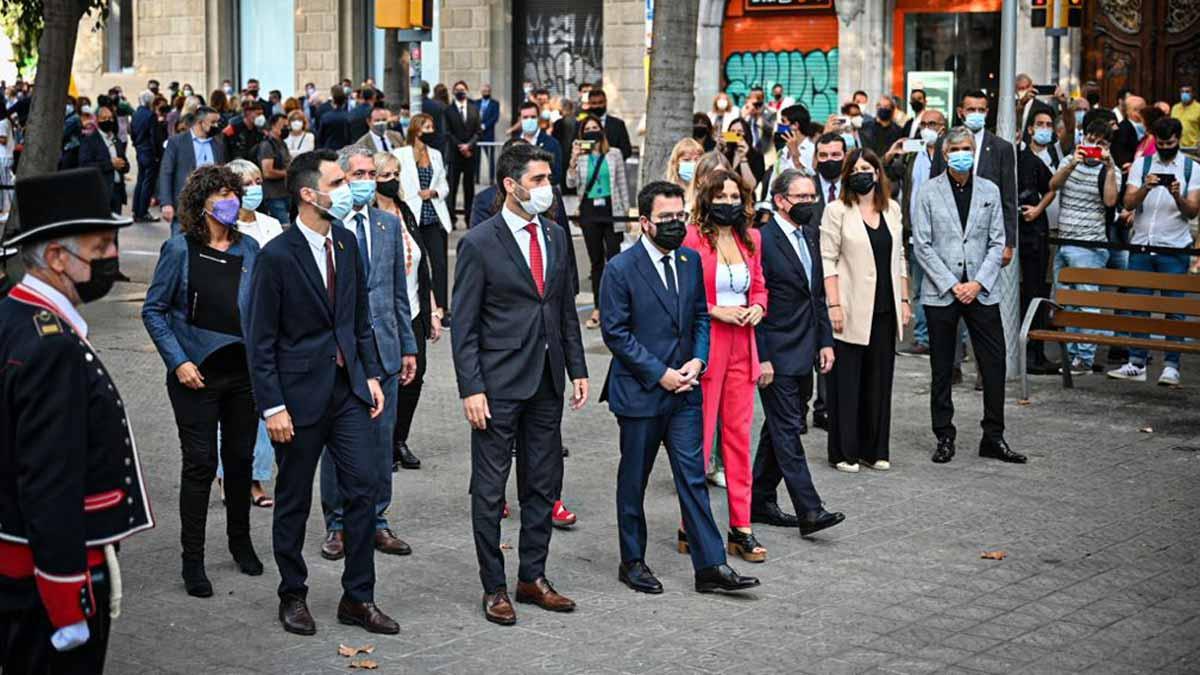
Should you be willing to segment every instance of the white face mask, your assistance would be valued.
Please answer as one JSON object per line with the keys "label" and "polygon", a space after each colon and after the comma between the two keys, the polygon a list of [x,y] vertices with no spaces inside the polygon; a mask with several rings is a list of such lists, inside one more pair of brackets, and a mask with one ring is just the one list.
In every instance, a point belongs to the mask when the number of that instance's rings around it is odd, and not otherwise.
{"label": "white face mask", "polygon": [[862,116],[853,116],[850,118],[851,126],[856,129],[860,129],[863,124],[863,120]]}
{"label": "white face mask", "polygon": [[553,205],[554,197],[553,187],[550,185],[544,185],[528,190],[529,194],[528,199],[522,199],[518,198],[521,208],[527,213],[534,215],[539,215],[546,211]]}
{"label": "white face mask", "polygon": [[935,144],[938,138],[938,133],[936,130],[928,128],[922,128],[920,131],[921,138],[927,147]]}
{"label": "white face mask", "polygon": [[302,131],[304,124],[301,120],[294,120],[289,123],[290,128],[294,131]]}
{"label": "white face mask", "polygon": [[729,104],[727,100],[721,99],[716,102],[717,109],[723,111],[727,109]]}

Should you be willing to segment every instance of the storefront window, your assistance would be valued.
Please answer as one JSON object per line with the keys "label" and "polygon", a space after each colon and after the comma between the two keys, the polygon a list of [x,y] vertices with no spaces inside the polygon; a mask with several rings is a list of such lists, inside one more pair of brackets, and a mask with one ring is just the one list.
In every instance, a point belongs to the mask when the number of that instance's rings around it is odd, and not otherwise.
{"label": "storefront window", "polygon": [[950,102],[952,111],[962,93],[974,89],[982,89],[994,96],[998,89],[1000,54],[1000,12],[973,12],[939,13],[914,12],[904,14],[904,73],[945,71],[952,74],[954,100]]}

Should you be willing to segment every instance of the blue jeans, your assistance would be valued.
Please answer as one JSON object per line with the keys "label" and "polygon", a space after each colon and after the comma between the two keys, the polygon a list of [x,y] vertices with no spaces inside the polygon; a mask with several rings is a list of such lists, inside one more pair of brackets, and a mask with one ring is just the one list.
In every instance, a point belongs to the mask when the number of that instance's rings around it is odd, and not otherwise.
{"label": "blue jeans", "polygon": [[[378,480],[376,510],[376,530],[389,528],[386,512],[390,505],[392,494],[392,443],[397,411],[397,401],[399,382],[397,373],[382,378],[381,385],[385,401],[385,407],[379,418],[371,421],[371,444],[375,454],[375,470]],[[319,471],[321,504],[327,531],[343,531],[343,500],[339,491],[335,463],[326,448],[322,454]]]}
{"label": "blue jeans", "polygon": [[919,301],[921,287],[925,274],[923,269],[912,254],[910,246],[908,255],[909,269],[909,287],[914,298],[912,301],[913,321],[912,339],[914,344],[929,346],[929,338],[924,307]]}
{"label": "blue jeans", "polygon": [[289,215],[290,201],[288,197],[283,197],[279,198],[273,198],[264,200],[263,204],[267,214],[273,217],[283,225],[287,225],[290,221]]}
{"label": "blue jeans", "polygon": [[[1129,257],[1128,269],[1132,271],[1142,271],[1172,274],[1188,274],[1189,256],[1180,254],[1131,253]],[[1148,354],[1146,349],[1129,349],[1130,362],[1138,366],[1145,366]],[[1176,352],[1167,352],[1164,358],[1165,364],[1179,369],[1180,364],[1180,354]],[[1152,295],[1153,291],[1148,289],[1130,288],[1124,292],[1141,295]],[[1163,297],[1183,297],[1185,293],[1177,291],[1160,291]],[[1180,314],[1166,314],[1166,320],[1182,320],[1187,317]],[[1149,312],[1133,311],[1129,315],[1145,317],[1149,316]],[[1170,337],[1166,339],[1183,342],[1181,337]],[[1134,334],[1133,337],[1146,338],[1146,334]]]}
{"label": "blue jeans", "polygon": [[[262,482],[271,480],[274,467],[274,449],[266,430],[265,421],[259,420],[257,436],[253,452],[252,480]],[[224,477],[220,452],[218,451],[218,462],[217,475],[219,479]],[[218,449],[220,441],[220,436],[218,432]]]}
{"label": "blue jeans", "polygon": [[[1109,251],[1105,249],[1092,249],[1074,246],[1062,246],[1058,251],[1052,263],[1056,289],[1065,287],[1058,280],[1060,271],[1065,268],[1105,269],[1109,261]],[[1078,359],[1089,367],[1093,364],[1097,348],[1096,344],[1080,343],[1068,343],[1065,348],[1071,360]],[[1067,332],[1074,332],[1094,334],[1111,335],[1111,331],[1100,331],[1088,329],[1067,328]],[[1072,284],[1074,290],[1095,292],[1099,290],[1099,286],[1087,284]],[[1084,312],[1100,313],[1100,308],[1079,308]]]}

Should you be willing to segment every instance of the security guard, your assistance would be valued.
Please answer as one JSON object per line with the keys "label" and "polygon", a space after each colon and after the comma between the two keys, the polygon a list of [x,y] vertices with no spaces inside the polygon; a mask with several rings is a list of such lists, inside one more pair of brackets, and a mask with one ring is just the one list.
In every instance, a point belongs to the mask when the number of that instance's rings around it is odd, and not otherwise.
{"label": "security guard", "polygon": [[7,274],[7,270],[4,264],[6,260],[17,253],[16,249],[11,249],[0,247],[0,299],[5,298],[12,287],[12,283]]}
{"label": "security guard", "polygon": [[126,408],[109,374],[88,341],[88,326],[75,307],[103,296],[120,279],[115,232],[132,221],[109,213],[108,187],[95,167],[18,180],[15,187],[21,227],[1,247],[17,246],[27,274],[0,303],[0,673],[102,673],[111,619],[119,613],[120,578],[115,549],[119,541],[154,525]]}

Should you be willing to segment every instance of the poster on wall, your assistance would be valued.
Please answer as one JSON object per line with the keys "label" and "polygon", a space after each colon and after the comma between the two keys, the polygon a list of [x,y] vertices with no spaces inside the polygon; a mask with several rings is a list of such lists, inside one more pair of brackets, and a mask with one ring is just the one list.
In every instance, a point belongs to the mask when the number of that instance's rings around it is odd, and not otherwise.
{"label": "poster on wall", "polygon": [[940,111],[945,115],[947,120],[953,119],[952,111],[954,107],[954,81],[955,75],[953,71],[912,71],[907,74],[907,81],[906,100],[911,100],[912,90],[921,88],[926,94],[926,109],[935,109]]}

